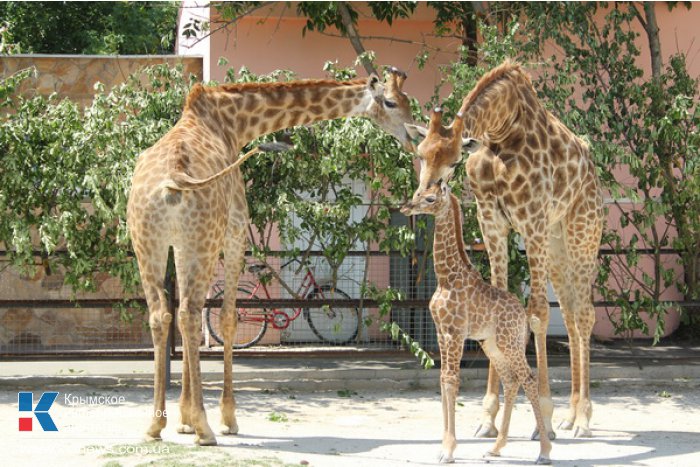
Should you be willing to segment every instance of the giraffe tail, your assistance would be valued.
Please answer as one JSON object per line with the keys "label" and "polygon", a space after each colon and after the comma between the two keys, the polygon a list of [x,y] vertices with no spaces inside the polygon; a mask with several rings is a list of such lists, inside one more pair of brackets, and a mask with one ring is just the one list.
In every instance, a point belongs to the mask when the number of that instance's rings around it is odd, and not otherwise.
{"label": "giraffe tail", "polygon": [[528,318],[529,326],[531,331],[537,334],[537,333],[541,333],[542,329],[541,328],[542,324],[540,319],[534,315],[530,315]]}
{"label": "giraffe tail", "polygon": [[176,172],[171,174],[170,178],[163,181],[160,186],[166,196],[173,190],[177,191],[196,190],[208,186],[220,178],[238,167],[246,160],[260,151],[260,147],[256,147],[239,158],[233,163],[210,177],[203,179],[196,179],[183,172]]}

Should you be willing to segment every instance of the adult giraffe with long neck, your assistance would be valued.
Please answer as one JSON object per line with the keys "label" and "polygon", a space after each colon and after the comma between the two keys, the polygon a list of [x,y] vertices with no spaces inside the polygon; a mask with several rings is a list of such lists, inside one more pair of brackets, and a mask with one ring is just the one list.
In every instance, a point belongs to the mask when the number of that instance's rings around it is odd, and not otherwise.
{"label": "adult giraffe with long neck", "polygon": [[[183,337],[183,376],[178,432],[196,433],[195,442],[201,445],[215,445],[216,438],[207,421],[203,405],[199,356],[201,333],[201,313],[216,261],[223,246],[225,258],[225,280],[227,290],[235,292],[247,243],[246,228],[249,221],[244,181],[236,159],[241,148],[257,137],[283,128],[347,116],[365,116],[371,118],[410,150],[411,145],[403,124],[412,121],[408,96],[401,91],[406,74],[392,68],[384,85],[377,76],[350,81],[313,80],[282,83],[229,84],[213,87],[196,84],[188,96],[182,116],[173,128],[154,145],[141,154],[135,167],[128,204],[127,219],[149,310],[149,320],[155,353],[154,412],[146,435],[148,439],[159,439],[167,421],[165,407],[165,354],[169,324],[173,318],[168,309],[164,288],[164,280],[169,247],[173,247],[179,295],[178,325]],[[221,399],[221,434],[237,434],[232,376],[232,348],[237,326],[236,295],[227,293],[224,298],[221,321],[224,344],[224,384]]]}
{"label": "adult giraffe with long neck", "polygon": [[[512,228],[524,238],[530,273],[530,293],[527,312],[539,319],[539,326],[534,329],[537,358],[539,395],[548,435],[553,440],[555,436],[551,421],[553,409],[548,378],[546,339],[549,314],[546,286],[549,277],[558,296],[569,339],[572,385],[569,412],[559,428],[574,429],[577,437],[591,437],[589,425],[592,412],[589,390],[590,337],[595,320],[591,287],[595,274],[603,223],[602,195],[598,178],[587,144],[567,128],[539,102],[529,77],[517,64],[507,61],[486,74],[466,97],[457,116],[448,128],[438,124],[428,129],[409,124],[407,128],[421,159],[420,190],[424,190],[441,180],[447,181],[461,162],[464,152],[470,154],[465,164],[468,180],[477,202],[477,216],[490,261],[492,285],[507,291],[507,237]],[[477,436],[492,437],[497,435],[494,420],[498,410],[498,375],[491,364],[482,420]]]}

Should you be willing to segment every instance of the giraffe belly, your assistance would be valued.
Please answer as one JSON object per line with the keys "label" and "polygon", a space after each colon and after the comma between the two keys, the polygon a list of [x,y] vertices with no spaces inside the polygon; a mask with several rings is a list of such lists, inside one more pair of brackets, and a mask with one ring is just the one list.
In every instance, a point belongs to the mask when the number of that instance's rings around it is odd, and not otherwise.
{"label": "giraffe belly", "polygon": [[503,355],[501,351],[498,347],[496,341],[495,337],[491,337],[480,342],[482,348],[484,352],[490,360],[498,360],[502,359]]}
{"label": "giraffe belly", "polygon": [[471,319],[467,322],[466,329],[466,337],[470,339],[480,341],[489,337],[494,334],[493,327],[485,323],[474,323],[475,319]]}

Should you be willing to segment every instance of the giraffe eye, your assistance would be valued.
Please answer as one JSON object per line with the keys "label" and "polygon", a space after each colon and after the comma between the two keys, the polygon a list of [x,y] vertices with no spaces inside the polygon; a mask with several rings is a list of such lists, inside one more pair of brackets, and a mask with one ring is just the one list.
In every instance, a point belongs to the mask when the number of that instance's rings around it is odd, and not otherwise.
{"label": "giraffe eye", "polygon": [[384,99],[384,105],[388,108],[393,108],[397,107],[397,103],[393,101],[386,99]]}
{"label": "giraffe eye", "polygon": [[426,196],[425,201],[430,204],[434,203],[436,200],[436,196],[432,195],[428,195],[430,196]]}

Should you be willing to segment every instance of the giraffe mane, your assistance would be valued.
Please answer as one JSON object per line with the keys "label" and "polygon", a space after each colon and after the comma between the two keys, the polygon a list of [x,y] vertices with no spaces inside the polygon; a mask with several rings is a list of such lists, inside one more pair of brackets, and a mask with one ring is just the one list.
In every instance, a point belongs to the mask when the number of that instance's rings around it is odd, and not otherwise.
{"label": "giraffe mane", "polygon": [[457,198],[454,194],[450,193],[450,207],[454,219],[457,248],[459,252],[460,256],[464,263],[471,266],[471,263],[468,258],[465,251],[465,247],[463,239],[462,214],[461,213],[460,204]]}
{"label": "giraffe mane", "polygon": [[244,93],[266,91],[273,91],[289,92],[293,90],[325,86],[329,87],[352,86],[363,85],[367,83],[368,78],[359,78],[353,80],[339,81],[328,79],[313,79],[284,82],[259,83],[255,82],[251,83],[229,83],[216,86],[205,86],[200,83],[195,84],[189,93],[186,101],[185,108],[190,108],[199,98],[204,93],[211,92]]}
{"label": "giraffe mane", "polygon": [[520,64],[510,59],[506,59],[503,63],[494,68],[481,77],[475,86],[467,95],[464,100],[459,112],[464,115],[471,105],[493,84],[501,80],[518,75],[524,79],[531,85],[531,81],[528,75],[522,69]]}

